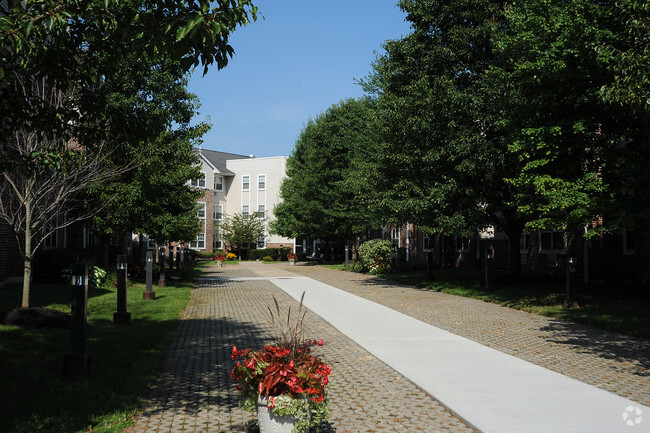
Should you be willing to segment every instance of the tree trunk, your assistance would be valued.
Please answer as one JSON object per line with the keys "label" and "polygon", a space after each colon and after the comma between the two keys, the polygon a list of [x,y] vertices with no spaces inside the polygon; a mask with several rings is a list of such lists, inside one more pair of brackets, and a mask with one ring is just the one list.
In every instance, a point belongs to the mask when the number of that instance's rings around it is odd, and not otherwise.
{"label": "tree trunk", "polygon": [[24,272],[23,285],[22,308],[29,308],[30,304],[31,275],[32,273],[32,247],[31,243],[32,239],[32,234],[31,219],[32,219],[30,203],[25,203],[25,236],[24,259]]}
{"label": "tree trunk", "polygon": [[523,232],[523,225],[518,225],[509,228],[506,232],[509,243],[509,267],[510,275],[514,277],[520,278],[522,274],[521,267],[520,239]]}

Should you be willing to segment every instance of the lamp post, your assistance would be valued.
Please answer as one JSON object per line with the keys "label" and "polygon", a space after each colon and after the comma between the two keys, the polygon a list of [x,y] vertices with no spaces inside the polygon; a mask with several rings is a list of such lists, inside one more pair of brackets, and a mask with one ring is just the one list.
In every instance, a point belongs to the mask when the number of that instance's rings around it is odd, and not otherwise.
{"label": "lamp post", "polygon": [[126,311],[126,299],[127,295],[126,291],[127,285],[127,260],[125,255],[117,255],[117,312],[114,313],[113,320],[115,324],[122,324],[126,325],[130,324],[130,320],[131,314]]}
{"label": "lamp post", "polygon": [[159,259],[160,271],[158,283],[157,285],[160,287],[166,287],[165,272],[165,247],[161,246],[159,250]]}
{"label": "lamp post", "polygon": [[566,266],[565,274],[566,278],[566,298],[563,304],[565,308],[566,307],[577,307],[579,306],[576,299],[576,291],[575,287],[572,283],[572,274],[576,272],[577,258],[567,256],[566,261],[567,261]]}
{"label": "lamp post", "polygon": [[489,247],[485,249],[485,290],[494,290],[493,281],[493,271],[494,251],[493,247],[489,245]]}
{"label": "lamp post", "polygon": [[143,300],[155,300],[155,293],[152,289],[152,273],[153,255],[153,251],[146,251],[146,288],[143,294]]}
{"label": "lamp post", "polygon": [[86,328],[87,306],[87,265],[81,264],[76,264],[72,266],[71,289],[72,300],[71,307],[70,338],[70,351],[64,355],[63,374],[63,379],[67,381],[80,381],[84,380],[89,376],[90,370],[90,355],[86,350]]}

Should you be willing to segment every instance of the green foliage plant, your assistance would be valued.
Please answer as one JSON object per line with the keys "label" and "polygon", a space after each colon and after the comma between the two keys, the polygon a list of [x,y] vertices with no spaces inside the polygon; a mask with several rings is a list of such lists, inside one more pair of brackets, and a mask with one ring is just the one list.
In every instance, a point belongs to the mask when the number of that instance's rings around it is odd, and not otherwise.
{"label": "green foliage plant", "polygon": [[390,269],[392,250],[392,244],[390,240],[375,239],[364,242],[359,248],[359,260],[365,271],[375,274],[389,273]]}
{"label": "green foliage plant", "polygon": [[274,262],[274,259],[270,256],[264,256],[262,260],[263,260],[263,262],[267,263]]}
{"label": "green foliage plant", "polygon": [[255,411],[259,398],[264,398],[269,410],[280,416],[293,416],[298,420],[291,431],[298,433],[313,427],[319,432],[321,423],[327,418],[327,389],[331,368],[318,357],[312,354],[312,347],[323,346],[324,342],[304,338],[303,324],[306,311],[303,305],[304,292],[297,312],[292,319],[290,306],[286,314],[286,319],[281,318],[282,312],[277,300],[273,297],[275,309],[269,308],[272,323],[276,331],[276,338],[274,342],[257,351],[250,349],[238,350],[236,346],[232,349],[232,360],[241,358],[231,372],[231,376],[237,383],[236,388],[240,394],[240,406],[248,410]]}

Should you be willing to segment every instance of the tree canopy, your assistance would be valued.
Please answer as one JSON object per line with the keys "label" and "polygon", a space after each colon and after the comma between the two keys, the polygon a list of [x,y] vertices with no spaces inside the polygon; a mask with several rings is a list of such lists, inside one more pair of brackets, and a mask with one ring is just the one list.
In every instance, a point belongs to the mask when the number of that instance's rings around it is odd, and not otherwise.
{"label": "tree canopy", "polygon": [[349,99],[334,105],[315,119],[309,121],[303,129],[287,162],[286,176],[281,187],[281,202],[273,209],[276,219],[273,223],[273,231],[287,237],[302,237],[327,240],[350,240],[366,231],[371,225],[371,215],[368,209],[368,203],[356,194],[353,184],[354,165],[374,142],[373,118],[375,114],[372,100],[365,98],[359,100]]}

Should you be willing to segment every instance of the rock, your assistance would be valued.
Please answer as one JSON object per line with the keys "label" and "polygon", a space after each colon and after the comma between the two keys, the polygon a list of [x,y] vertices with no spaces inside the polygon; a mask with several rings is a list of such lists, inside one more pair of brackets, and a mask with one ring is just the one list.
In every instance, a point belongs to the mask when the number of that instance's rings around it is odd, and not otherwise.
{"label": "rock", "polygon": [[32,307],[28,308],[18,308],[11,311],[5,316],[4,324],[11,326],[19,326],[25,328],[54,328],[69,329],[71,319],[70,315],[57,310],[40,307]]}

